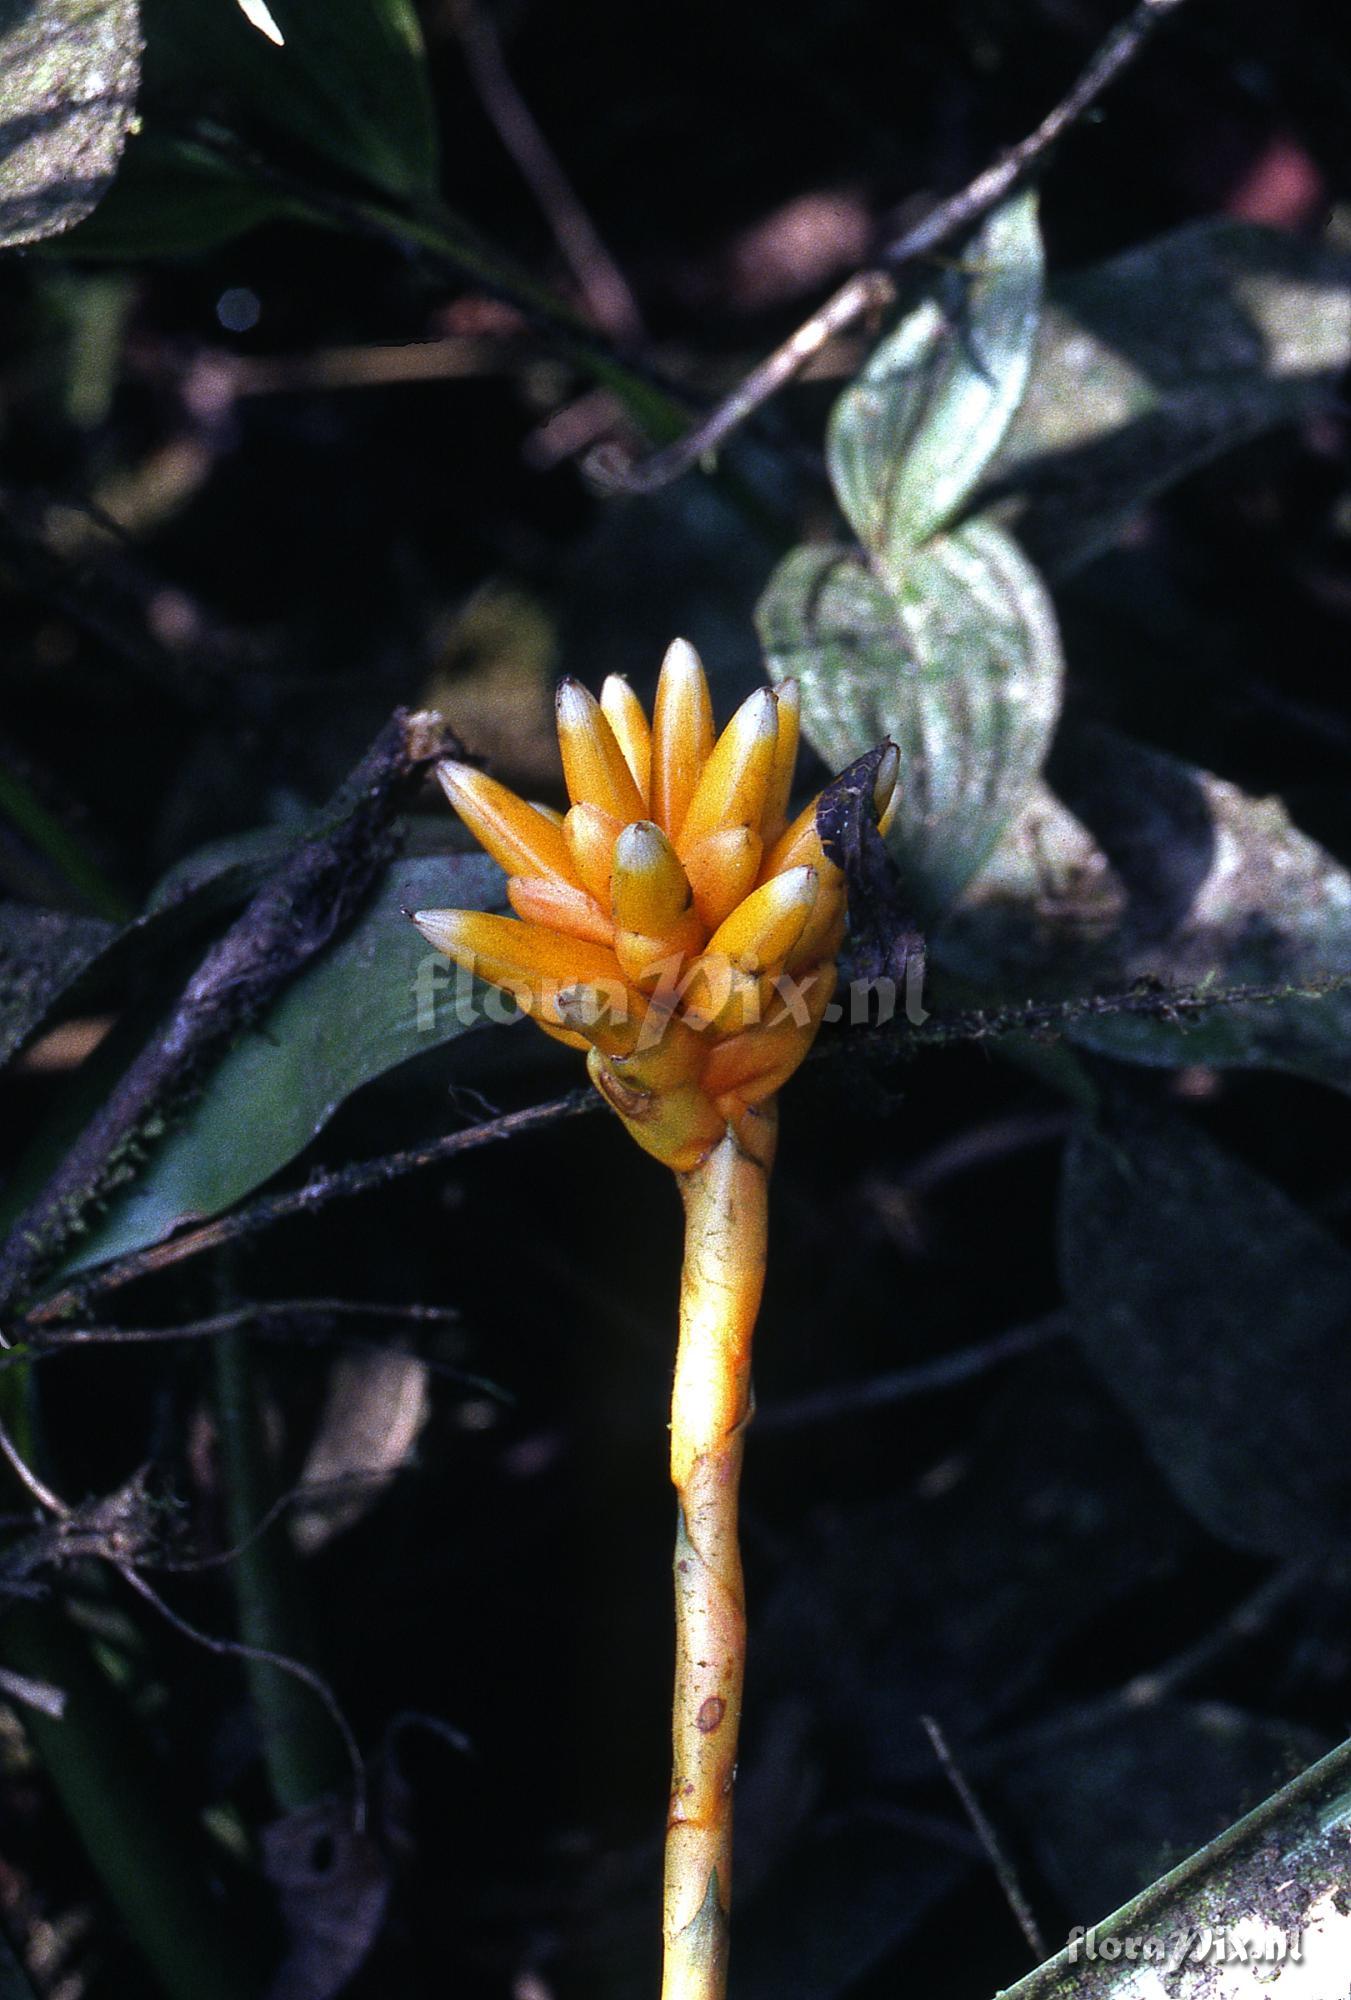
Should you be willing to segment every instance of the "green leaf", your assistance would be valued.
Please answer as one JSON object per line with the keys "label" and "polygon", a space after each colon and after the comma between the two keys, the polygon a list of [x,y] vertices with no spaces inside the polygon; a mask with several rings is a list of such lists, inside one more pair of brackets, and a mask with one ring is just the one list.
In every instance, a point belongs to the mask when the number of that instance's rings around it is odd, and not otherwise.
{"label": "green leaf", "polygon": [[[1067,1333],[987,1380],[981,1409],[967,1434],[971,1474],[939,1493],[902,1488],[879,1497],[842,1499],[809,1522],[795,1539],[793,1562],[765,1603],[759,1625],[768,1695],[781,1702],[808,1698],[847,1762],[880,1788],[899,1787],[929,1774],[930,1762],[915,1717],[939,1712],[955,1740],[990,1742],[1004,1717],[1025,1716],[1043,1695],[1054,1666],[1149,1585],[1179,1575],[1204,1549],[1203,1539],[1164,1485],[1065,1329]],[[839,1662],[821,1656],[822,1630],[848,1635]]]}
{"label": "green leaf", "polygon": [[150,257],[186,255],[209,249],[262,224],[294,213],[293,205],[265,185],[205,151],[147,130],[131,139],[113,189],[94,214],[60,245],[62,256],[98,259],[136,260]]}
{"label": "green leaf", "polygon": [[1028,388],[990,472],[983,499],[1007,499],[1021,541],[1033,559],[1056,574],[1068,573],[1108,546],[1149,499],[1210,458],[1266,430],[1333,404],[1351,355],[1351,251],[1252,224],[1200,222],[1137,247],[1054,286],[1044,314]]}
{"label": "green leaf", "polygon": [[[16,902],[0,902],[0,1069],[54,1016],[116,996],[121,1002],[128,982],[144,986],[152,967],[176,952],[220,911],[242,903],[286,849],[289,834],[277,828],[265,828],[217,842],[190,855],[158,883],[142,915],[121,929],[106,921]],[[6,1207],[14,1186],[11,1181],[0,1209]]]}
{"label": "green leaf", "polygon": [[1243,1549],[1284,1559],[1297,1552],[1344,1548],[1351,1518],[1346,1438],[1351,1427],[1351,1373],[1345,1362],[1351,1322],[1351,1256],[1279,1191],[1187,1123],[1121,1099],[1104,1126],[1082,1130],[1066,1158],[1060,1223],[1061,1276],[1079,1338],[1100,1374],[1135,1421],[1145,1445],[1179,1497],[1212,1534]]}
{"label": "green leaf", "polygon": [[207,907],[222,907],[232,898],[243,900],[249,889],[280,863],[296,842],[318,831],[322,816],[300,807],[271,823],[221,837],[196,847],[169,868],[153,885],[140,921],[145,922],[212,892]]}
{"label": "green leaf", "polygon": [[1060,998],[1122,992],[1145,980],[1166,988],[1257,986],[1278,997],[1221,1006],[1188,1018],[1083,1013],[1070,1028],[1076,1042],[1123,1060],[1166,1067],[1188,1064],[1279,1069],[1351,1090],[1351,985],[1320,990],[1351,968],[1351,874],[1292,823],[1279,799],[1254,797],[1220,778],[1108,731],[1082,729],[1068,736],[1064,784],[1073,813],[1045,792],[1031,800],[990,863],[933,941],[937,960],[999,992]]}
{"label": "green leaf", "polygon": [[[253,154],[293,172],[297,144],[323,166],[317,179],[326,183],[333,169],[410,205],[435,201],[439,168],[439,141],[425,50],[412,0],[328,0],[322,8],[301,0],[270,0],[265,16],[282,43],[248,17],[237,0],[144,0],[148,46],[144,130],[132,141],[110,200],[71,241],[71,252],[85,257],[126,258],[197,253],[270,220],[299,216],[313,223],[322,214],[251,164]],[[241,138],[246,146],[236,160],[230,145]]]}
{"label": "green leaf", "polygon": [[125,922],[130,913],[123,900],[84,845],[57,814],[50,811],[20,772],[0,761],[0,824],[9,823],[55,875],[54,892],[59,898],[65,890],[74,891],[92,914],[114,922]]}
{"label": "green leaf", "polygon": [[843,550],[798,549],[778,568],[758,609],[759,626],[773,678],[796,677],[802,685],[804,733],[833,769],[841,769],[886,736],[899,746],[906,785],[889,843],[922,918],[947,908],[988,858],[1039,772],[1059,710],[1062,666],[1055,616],[1038,578],[1007,534],[978,519],[912,553],[904,579],[890,589],[856,556]]}
{"label": "green leaf", "polygon": [[0,143],[4,190],[0,198],[0,246],[31,243],[70,229],[93,209],[111,184],[134,117],[140,70],[141,41],[136,0],[0,0],[0,73],[4,79],[4,120]]}
{"label": "green leaf", "polygon": [[[1027,1843],[1041,1875],[1063,1908],[1091,1915],[1112,1910],[1156,1878],[1162,1856],[1199,1847],[1267,1796],[1275,1774],[1295,1775],[1328,1749],[1327,1740],[1304,1728],[1246,1713],[1214,1700],[1189,1703],[1157,1698],[1148,1703],[1146,1668],[1139,1706],[1129,1700],[1105,1704],[1099,1727],[1054,1732],[1002,1767],[999,1776],[1000,1825]],[[1083,1838],[1086,1825],[1095,1829],[1091,1841]]]}
{"label": "green leaf", "polygon": [[1022,396],[1032,358],[1042,295],[1043,259],[1034,192],[1020,193],[993,213],[968,244],[959,269],[946,273],[937,291],[902,319],[835,404],[828,435],[829,470],[841,506],[866,549],[896,570],[904,566],[908,551],[954,520],[992,458]]}
{"label": "green leaf", "polygon": [[[988,1744],[1043,1699],[1050,1672],[1144,1589],[1176,1574],[1204,1545],[1069,1339],[1055,1341],[990,1380],[965,1442],[962,1476],[922,1493],[907,1485],[881,1495],[843,1497],[804,1522],[788,1565],[763,1604],[757,1624],[762,1713],[808,1714],[843,1774],[861,1773],[871,1794],[891,1796],[932,1777],[932,1751],[916,1721],[921,1714],[938,1713],[953,1742]],[[856,1839],[847,1824],[830,1833],[804,1790],[783,1786],[782,1771],[795,1769],[793,1748],[779,1750],[772,1786],[752,1754],[739,1781],[747,1832],[766,1855],[789,1850],[736,1918],[737,1989],[754,2000],[827,2000],[861,1992],[867,1967],[903,1942],[943,1883],[907,1852],[908,1834],[870,1823]],[[875,1992],[911,1992],[908,1982],[873,1978]],[[954,1860],[930,1843],[930,1858]]]}
{"label": "green leaf", "polygon": [[11,1950],[4,1936],[0,1933],[0,2000],[35,2000],[33,1989],[29,1983],[19,1962]]}
{"label": "green leaf", "polygon": [[428,946],[403,912],[424,907],[493,908],[502,902],[503,878],[495,864],[478,854],[409,858],[392,867],[364,915],[341,940],[297,978],[258,1024],[227,1053],[185,1118],[158,1144],[143,1172],[117,1197],[65,1267],[68,1273],[161,1240],[181,1224],[226,1210],[294,1159],[353,1091],[402,1062],[447,1042],[478,1022],[477,987],[456,980],[455,971]]}
{"label": "green leaf", "polygon": [[929,941],[933,960],[994,997],[1053,997],[1087,989],[1090,955],[1119,925],[1125,898],[1120,882],[1091,834],[1041,778],[1032,785],[990,857]]}
{"label": "green leaf", "polygon": [[439,149],[433,99],[421,29],[411,0],[266,0],[272,34],[247,17],[238,0],[146,0],[146,26],[157,105],[178,106],[195,117],[203,108],[244,135],[271,131],[299,141],[321,159],[398,197],[431,197],[436,193]]}

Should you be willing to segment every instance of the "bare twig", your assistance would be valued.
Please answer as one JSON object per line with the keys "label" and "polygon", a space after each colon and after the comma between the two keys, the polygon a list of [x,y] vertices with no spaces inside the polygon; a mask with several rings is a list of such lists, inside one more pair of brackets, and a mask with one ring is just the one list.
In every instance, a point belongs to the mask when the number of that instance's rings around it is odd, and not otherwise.
{"label": "bare twig", "polygon": [[[162,1327],[92,1326],[29,1334],[21,1359],[110,1345],[167,1344],[218,1337],[228,1332],[267,1333],[275,1327],[303,1319],[348,1318],[375,1318],[417,1324],[455,1324],[460,1316],[455,1308],[324,1298],[255,1302],[193,1321]],[[481,1378],[466,1376],[465,1380],[482,1387]]]}
{"label": "bare twig", "polygon": [[392,825],[412,786],[455,741],[440,719],[399,712],[389,722],[339,795],[327,825],[286,859],[202,961],[161,1029],[145,1045],[73,1145],[47,1185],[17,1220],[0,1252],[0,1313],[15,1303],[59,1254],[88,1206],[133,1151],[151,1113],[188,1089],[205,1066],[352,917],[393,847]]}
{"label": "bare twig", "polygon": [[25,1329],[48,1325],[83,1311],[91,1298],[272,1225],[289,1216],[312,1213],[332,1201],[360,1194],[414,1171],[441,1164],[465,1152],[601,1108],[601,1100],[587,1088],[448,1135],[423,1147],[406,1149],[312,1176],[302,1187],[278,1195],[261,1197],[207,1224],[89,1271],[69,1286],[33,1307],[12,1331],[22,1339]]}
{"label": "bare twig", "polygon": [[1237,1647],[1256,1637],[1315,1576],[1319,1566],[1310,1558],[1299,1558],[1276,1569],[1263,1582],[1232,1606],[1210,1631],[1157,1666],[1144,1670],[1116,1689],[1065,1707],[1043,1722],[965,1748],[964,1757],[969,1768],[992,1771],[1055,1747],[1074,1737],[1091,1733],[1120,1721],[1125,1715],[1159,1706],[1210,1671]]}
{"label": "bare twig", "polygon": [[600,329],[508,257],[482,242],[465,222],[443,209],[402,211],[375,198],[355,197],[297,176],[245,144],[234,133],[200,119],[178,136],[184,153],[212,163],[224,162],[283,197],[294,211],[329,226],[336,226],[412,256],[428,271],[462,283],[466,281],[510,306],[520,319],[615,396],[651,438],[664,440],[676,435],[690,410],[690,397],[641,354],[622,354]]}
{"label": "bare twig", "polygon": [[[0,1698],[20,1706],[29,1708],[58,1722],[63,1719],[67,1704],[67,1696],[64,1690],[50,1682],[20,1674],[0,1665]],[[4,1969],[0,1960],[0,1972]]]}
{"label": "bare twig", "polygon": [[197,1556],[157,1557],[153,1565],[157,1573],[195,1574],[230,1566],[253,1548],[292,1507],[310,1507],[329,1499],[350,1499],[352,1495],[368,1491],[378,1492],[389,1484],[390,1473],[387,1467],[360,1472],[354,1472],[323,1482],[302,1481],[279,1494],[247,1532],[225,1549]]}
{"label": "bare twig", "polygon": [[894,273],[971,228],[1038,167],[1067,130],[1134,60],[1159,22],[1182,4],[1182,0],[1139,0],[1129,16],[1108,37],[1067,94],[1028,136],[1005,152],[960,191],[935,205],[920,222],[882,250],[873,267],[857,273],[684,437],[634,463],[623,465],[610,445],[592,454],[588,468],[599,485],[614,493],[649,494],[670,483],[715,449],[798,374],[829,340],[893,301],[895,294]]}
{"label": "bare twig", "polygon": [[1183,0],[1140,0],[1129,15],[1111,32],[1067,94],[1028,136],[1004,153],[964,189],[941,204],[884,250],[882,261],[892,271],[935,249],[938,245],[985,216],[1016,187],[1136,58],[1160,21],[1176,10]]}
{"label": "bare twig", "polygon": [[[93,1298],[299,1214],[312,1214],[334,1201],[357,1196],[415,1171],[435,1167],[482,1146],[517,1137],[601,1108],[601,1100],[591,1089],[580,1089],[455,1132],[421,1147],[409,1148],[313,1175],[302,1187],[257,1199],[206,1224],[82,1273],[79,1279],[33,1306],[6,1330],[15,1340],[84,1312]],[[897,1056],[921,1047],[991,1041],[1022,1034],[1052,1040],[1072,1032],[1077,1022],[1126,1015],[1178,1024],[1224,1008],[1248,1004],[1272,1004],[1295,997],[1322,998],[1351,986],[1351,972],[1321,975],[1279,985],[1196,986],[1170,989],[1145,982],[1125,992],[994,1008],[962,1010],[918,1024],[903,1022],[831,1037],[818,1045],[813,1056],[824,1059],[851,1052]]]}
{"label": "bare twig", "polygon": [[114,1563],[138,1561],[154,1538],[154,1505],[147,1490],[147,1468],[141,1468],[117,1490],[71,1506],[42,1481],[5,1432],[0,1432],[0,1450],[19,1481],[36,1501],[41,1515],[48,1518],[26,1541],[5,1550],[4,1587],[6,1593],[44,1567],[61,1565],[88,1557]]}
{"label": "bare twig", "polygon": [[1045,1941],[1014,1869],[1002,1850],[992,1826],[969,1783],[953,1758],[941,1727],[932,1716],[922,1715],[920,1720],[943,1770],[961,1802],[973,1829],[994,1869],[1007,1902],[1038,1964],[1049,1955]]}
{"label": "bare twig", "polygon": [[[450,334],[428,339],[337,345],[294,353],[254,356],[213,349],[197,353],[186,366],[184,380],[190,401],[195,394],[216,404],[226,399],[418,385],[436,381],[476,379],[519,372],[527,361],[547,351],[538,340],[505,330],[494,334]],[[179,364],[167,348],[147,351],[140,358],[146,379],[157,379]]]}
{"label": "bare twig", "polygon": [[367,1793],[364,1761],[354,1734],[332,1690],[322,1676],[299,1660],[262,1648],[207,1633],[175,1612],[134,1567],[120,1562],[113,1565],[128,1586],[184,1637],[214,1654],[273,1667],[306,1687],[321,1703],[341,1737],[352,1772],[354,1796],[353,1811],[354,1832],[364,1833],[367,1815]]}
{"label": "bare twig", "polygon": [[35,1553],[37,1561],[56,1562],[78,1556],[107,1561],[128,1586],[184,1637],[214,1654],[271,1666],[306,1686],[323,1705],[339,1734],[352,1770],[354,1793],[353,1821],[356,1832],[364,1832],[367,1805],[365,1767],[355,1736],[330,1686],[315,1670],[289,1656],[204,1632],[174,1611],[147,1581],[127,1550],[134,1547],[139,1558],[142,1537],[130,1517],[145,1500],[143,1475],[137,1475],[121,1491],[74,1509],[38,1477],[0,1424],[0,1451],[17,1478],[54,1523],[49,1539],[38,1544]]}
{"label": "bare twig", "polygon": [[1007,1330],[985,1342],[968,1346],[929,1362],[760,1407],[754,1420],[757,1438],[765,1432],[786,1431],[882,1408],[958,1385],[1066,1335],[1070,1327],[1066,1313],[1052,1313],[1039,1320]]}
{"label": "bare twig", "polygon": [[1172,987],[1144,978],[1129,990],[1054,1000],[959,1010],[910,1024],[902,1042],[894,1023],[819,1044],[813,1055],[823,1055],[844,1048],[895,1049],[898,1045],[919,1047],[977,1042],[1021,1034],[1051,1041],[1072,1031],[1078,1023],[1125,1016],[1156,1020],[1177,1026],[1217,1011],[1247,1005],[1274,1005],[1294,999],[1324,999],[1351,987],[1351,971],[1316,974],[1271,984],[1200,984]]}
{"label": "bare twig", "polygon": [[632,345],[645,337],[641,317],[631,291],[509,72],[495,23],[474,0],[453,0],[450,12],[473,81],[487,115],[534,196],[573,275],[589,313],[598,328],[621,345]]}
{"label": "bare twig", "polygon": [[11,1469],[42,1511],[59,1520],[69,1520],[71,1510],[38,1476],[23,1457],[5,1427],[0,1423],[0,1456],[4,1457]]}
{"label": "bare twig", "polygon": [[829,341],[871,313],[883,312],[894,300],[896,288],[886,270],[872,269],[856,274],[785,341],[751,371],[729,395],[683,437],[635,462],[625,462],[622,446],[609,442],[597,447],[586,460],[586,472],[603,492],[615,495],[644,496],[663,489],[716,450],[759,409],[798,375]]}

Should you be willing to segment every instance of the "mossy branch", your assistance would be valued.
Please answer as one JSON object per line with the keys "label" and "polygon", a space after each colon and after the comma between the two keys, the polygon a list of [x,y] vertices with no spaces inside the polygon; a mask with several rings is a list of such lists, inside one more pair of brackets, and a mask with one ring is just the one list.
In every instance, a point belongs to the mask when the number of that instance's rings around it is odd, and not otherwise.
{"label": "mossy branch", "polygon": [[[302,1186],[252,1200],[205,1225],[189,1228],[167,1241],[90,1268],[76,1281],[38,1303],[4,1330],[10,1340],[23,1341],[25,1333],[60,1325],[89,1310],[95,1300],[130,1283],[294,1217],[314,1214],[333,1202],[354,1198],[415,1172],[435,1168],[478,1148],[510,1140],[602,1108],[593,1090],[581,1089],[481,1122],[428,1143],[313,1174]],[[906,1060],[925,1048],[1022,1038],[1052,1043],[1070,1034],[1079,1022],[1127,1015],[1178,1024],[1233,1007],[1326,998],[1351,986],[1351,972],[1273,984],[1159,986],[1143,982],[1125,991],[1065,999],[956,1010],[915,1023],[902,1019],[883,1026],[829,1036],[818,1043],[811,1059],[819,1061],[866,1054],[872,1059]]]}
{"label": "mossy branch", "polygon": [[[1295,1956],[1298,1989],[1320,2000],[1334,2000],[1346,1991],[1347,1966],[1351,1963],[1351,1912],[1347,1903],[1347,1844],[1351,1831],[1351,1748],[1351,1741],[1330,1753],[1177,1867],[1015,1985],[995,2000],[1124,2000],[1143,1991],[1141,1977],[1153,1976],[1149,1991],[1171,1991],[1156,1953],[1172,1951],[1193,1978],[1210,1991],[1207,1964],[1223,1964],[1223,1992],[1234,2000],[1263,2000],[1284,1982],[1271,1983],[1279,1951]],[[1253,1941],[1247,1963],[1227,1954],[1229,1939]],[[1272,1940],[1271,1955],[1262,1956],[1261,1934]]]}

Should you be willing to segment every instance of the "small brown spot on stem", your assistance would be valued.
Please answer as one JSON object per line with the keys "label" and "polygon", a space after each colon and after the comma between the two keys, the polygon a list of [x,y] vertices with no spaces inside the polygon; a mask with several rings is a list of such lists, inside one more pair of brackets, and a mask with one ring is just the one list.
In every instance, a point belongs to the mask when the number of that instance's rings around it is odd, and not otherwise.
{"label": "small brown spot on stem", "polygon": [[696,1719],[697,1727],[701,1733],[710,1734],[716,1731],[722,1723],[726,1710],[726,1701],[720,1696],[708,1696],[700,1706]]}

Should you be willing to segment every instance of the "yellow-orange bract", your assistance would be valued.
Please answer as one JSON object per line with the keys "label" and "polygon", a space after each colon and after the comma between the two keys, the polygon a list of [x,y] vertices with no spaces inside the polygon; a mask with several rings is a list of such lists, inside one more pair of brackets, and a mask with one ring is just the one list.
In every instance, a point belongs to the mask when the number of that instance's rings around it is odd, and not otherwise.
{"label": "yellow-orange bract", "polygon": [[[571,809],[563,816],[523,800],[477,769],[447,761],[438,772],[449,798],[480,843],[506,869],[514,918],[464,911],[422,911],[414,919],[431,944],[487,981],[508,991],[546,1032],[588,1053],[589,1075],[641,1145],[681,1173],[694,1169],[721,1137],[774,1095],[806,1056],[832,994],[845,914],[844,877],[822,850],[812,802],[790,826],[786,818],[798,743],[798,690],[793,682],[752,693],[716,739],[706,677],[693,648],[677,640],[662,666],[651,725],[626,681],[611,676],[598,701],[577,682],[565,679],[557,694],[558,732]],[[894,752],[879,779],[880,807],[896,783]]]}
{"label": "yellow-orange bract", "polygon": [[[466,824],[506,871],[513,918],[466,911],[422,911],[415,920],[432,944],[515,998],[545,1031],[587,1052],[590,1077],[642,1146],[677,1171],[687,1222],[671,1421],[671,1473],[680,1503],[675,1568],[677,1650],[665,1870],[662,2000],[725,2000],[732,1855],[732,1795],[744,1674],[745,1612],[736,1518],[741,1454],[750,1415],[750,1345],[764,1280],[768,1181],[777,1127],[776,1092],[805,1058],[832,995],[845,914],[845,881],[818,836],[815,801],[787,824],[800,714],[795,683],[751,694],[716,740],[707,681],[692,648],[676,641],[663,662],[651,724],[625,681],[611,677],[598,702],[573,680],[558,689],[558,731],[571,808],[564,816],[524,801],[481,772],[454,762],[439,767],[444,788]],[[879,765],[873,800],[885,823],[899,761],[889,748]]]}

